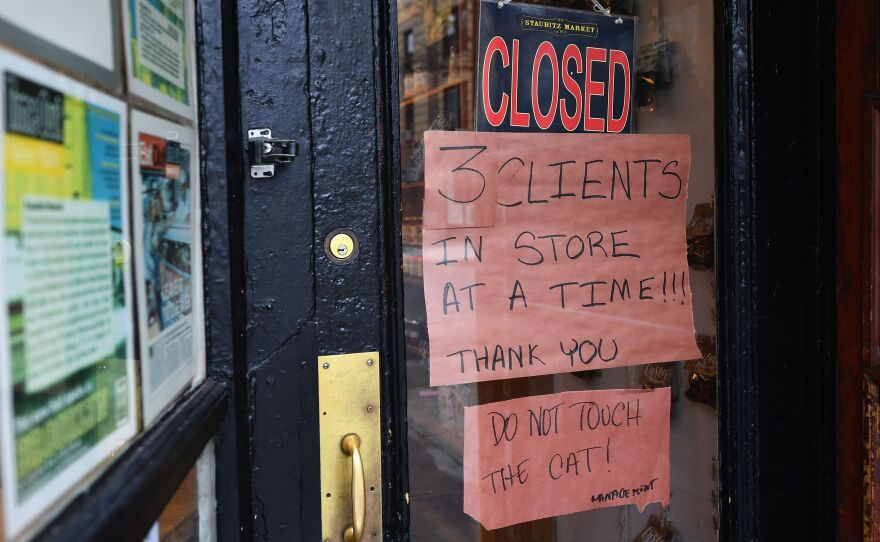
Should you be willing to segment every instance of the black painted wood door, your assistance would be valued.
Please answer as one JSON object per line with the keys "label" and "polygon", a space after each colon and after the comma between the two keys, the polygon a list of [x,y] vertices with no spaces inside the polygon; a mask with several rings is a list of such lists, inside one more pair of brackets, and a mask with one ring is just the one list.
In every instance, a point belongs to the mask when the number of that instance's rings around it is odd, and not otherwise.
{"label": "black painted wood door", "polygon": [[[238,37],[237,58],[227,58],[225,69],[229,78],[230,61],[238,63],[238,85],[227,83],[227,106],[236,97],[229,95],[237,86],[241,105],[236,127],[238,140],[246,143],[247,129],[270,128],[274,137],[296,139],[300,153],[293,163],[277,167],[274,179],[250,179],[248,152],[240,147],[232,192],[241,210],[239,240],[242,259],[239,353],[243,361],[236,388],[239,418],[238,439],[239,464],[249,468],[237,476],[241,539],[272,540],[319,540],[321,533],[317,356],[379,350],[382,356],[383,468],[386,539],[404,533],[406,480],[402,374],[396,362],[401,343],[398,325],[399,221],[396,169],[396,97],[385,94],[395,87],[390,29],[393,3],[345,1],[311,2],[301,1],[240,1],[235,9],[235,28],[227,28],[224,37]],[[360,250],[346,266],[335,263],[324,253],[325,236],[339,227],[355,233]]]}

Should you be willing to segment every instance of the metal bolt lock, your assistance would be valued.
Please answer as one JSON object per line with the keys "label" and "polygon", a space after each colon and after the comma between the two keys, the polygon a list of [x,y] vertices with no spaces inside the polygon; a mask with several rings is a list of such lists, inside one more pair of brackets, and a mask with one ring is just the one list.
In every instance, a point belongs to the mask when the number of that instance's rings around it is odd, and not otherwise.
{"label": "metal bolt lock", "polygon": [[354,243],[352,237],[344,233],[338,233],[331,238],[330,243],[330,252],[336,257],[340,259],[347,259],[353,251],[353,247]]}
{"label": "metal bolt lock", "polygon": [[358,244],[356,236],[350,230],[342,229],[338,229],[331,232],[326,236],[324,244],[325,253],[334,263],[341,264],[349,263],[358,251]]}

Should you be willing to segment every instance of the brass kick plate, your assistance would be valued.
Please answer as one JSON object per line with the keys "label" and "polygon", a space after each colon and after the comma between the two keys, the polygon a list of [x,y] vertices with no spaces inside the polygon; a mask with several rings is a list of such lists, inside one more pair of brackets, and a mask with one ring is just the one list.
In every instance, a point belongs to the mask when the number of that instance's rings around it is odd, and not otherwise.
{"label": "brass kick plate", "polygon": [[354,433],[360,437],[360,448],[365,484],[365,514],[363,542],[380,542],[382,538],[381,433],[380,398],[380,358],[378,352],[364,353],[318,356],[318,369],[321,469],[322,537],[323,542],[343,542],[343,533],[353,523],[352,480],[352,457],[343,451],[341,441],[346,434]]}

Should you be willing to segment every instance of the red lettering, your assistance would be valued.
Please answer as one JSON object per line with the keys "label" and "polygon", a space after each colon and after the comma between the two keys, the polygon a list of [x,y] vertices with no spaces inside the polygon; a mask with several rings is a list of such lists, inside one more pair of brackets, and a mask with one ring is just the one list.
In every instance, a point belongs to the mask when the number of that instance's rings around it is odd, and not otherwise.
{"label": "red lettering", "polygon": [[518,94],[519,46],[519,40],[514,39],[512,50],[512,66],[511,89],[511,109],[510,122],[511,126],[526,127],[530,126],[530,118],[528,113],[521,112],[517,110]]}
{"label": "red lettering", "polygon": [[559,99],[559,104],[561,120],[564,128],[569,131],[575,131],[579,124],[582,113],[582,99],[581,90],[574,78],[568,72],[568,65],[570,60],[575,60],[575,73],[581,74],[583,70],[583,61],[578,48],[575,44],[569,44],[564,51],[562,59],[562,80],[564,86],[574,99],[575,107],[575,111],[573,115],[569,115],[566,106],[566,98]]}
{"label": "red lettering", "polygon": [[594,96],[602,96],[605,92],[605,83],[592,80],[592,66],[593,62],[607,62],[607,50],[600,48],[586,47],[584,109],[584,130],[591,132],[604,132],[605,128],[605,119],[601,118],[595,118],[590,115],[591,99]]}
{"label": "red lettering", "polygon": [[482,76],[482,95],[483,107],[487,120],[491,125],[496,127],[501,125],[506,115],[509,99],[509,95],[505,92],[503,92],[500,106],[498,110],[493,109],[491,103],[489,89],[489,76],[491,69],[491,64],[493,57],[496,52],[501,55],[502,66],[506,68],[509,64],[510,60],[507,46],[503,38],[495,35],[489,43],[484,58]]}
{"label": "red lettering", "polygon": [[[621,132],[625,127],[629,112],[631,85],[630,67],[628,59],[623,51],[611,49],[609,53],[609,70],[607,108],[607,128],[608,132],[617,133]],[[615,75],[617,65],[622,66],[624,77],[624,89],[623,104],[621,114],[619,118],[614,118],[613,111],[614,107]]]}
{"label": "red lettering", "polygon": [[[537,48],[533,65],[531,84],[531,96],[533,107],[534,116],[539,127],[544,130],[548,129],[552,124],[556,115],[559,95],[559,70],[556,51],[552,44],[547,41],[543,41]],[[549,59],[552,73],[552,91],[551,104],[548,113],[545,115],[541,110],[538,93],[539,75],[542,62],[545,57]]]}
{"label": "red lettering", "polygon": [[[489,42],[482,58],[482,71],[480,75],[482,108],[489,126],[501,127],[509,117],[509,126],[526,128],[530,126],[533,115],[539,130],[549,130],[557,119],[557,111],[564,130],[572,133],[579,129],[582,117],[582,130],[586,132],[622,133],[630,120],[632,93],[632,68],[630,59],[623,50],[589,47],[580,50],[576,44],[567,44],[560,58],[554,44],[549,41],[542,41],[535,51],[530,74],[522,74],[530,77],[530,106],[519,111],[520,40],[514,38],[510,47],[501,36],[494,36]],[[494,104],[490,89],[491,74],[495,74],[494,85],[499,83],[499,71],[510,69],[509,87],[501,89],[499,101]],[[548,103],[541,103],[539,94],[542,68],[545,82],[550,68],[552,85]],[[605,105],[604,113],[590,113],[593,105],[599,111]],[[580,84],[581,73],[584,81],[583,89]],[[608,64],[600,67],[599,63]],[[616,102],[623,104],[616,107]]]}

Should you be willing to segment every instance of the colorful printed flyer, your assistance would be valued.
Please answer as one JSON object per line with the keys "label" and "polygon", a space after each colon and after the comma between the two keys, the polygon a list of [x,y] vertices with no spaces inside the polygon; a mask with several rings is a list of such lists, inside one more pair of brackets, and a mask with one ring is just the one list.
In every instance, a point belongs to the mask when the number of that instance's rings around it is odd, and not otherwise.
{"label": "colorful printed flyer", "polygon": [[131,92],[183,117],[193,120],[195,99],[194,82],[194,57],[195,59],[192,3],[181,0],[124,0],[125,42],[129,88]]}
{"label": "colorful printed flyer", "polygon": [[136,433],[133,309],[130,270],[127,172],[125,154],[126,105],[118,101],[17,56],[0,52],[0,181],[3,216],[3,248],[0,257],[0,337],[0,409],[4,516],[6,536],[15,536]]}
{"label": "colorful printed flyer", "polygon": [[688,266],[686,258],[685,209],[690,158],[690,136],[666,135],[446,132],[429,130],[425,135],[426,176],[423,241],[424,286],[430,349],[430,380],[432,386],[693,359],[701,356],[695,342]]}
{"label": "colorful printed flyer", "polygon": [[197,165],[197,144],[194,132],[182,126],[133,110],[131,121],[131,147],[133,151],[133,193],[136,201],[134,217],[136,264],[136,286],[138,298],[143,408],[144,424],[148,425],[190,384],[204,362],[204,350],[201,253],[199,206],[199,181]]}
{"label": "colorful printed flyer", "polygon": [[599,508],[635,504],[640,510],[653,501],[668,505],[670,482],[669,446],[670,438],[670,391],[669,387],[652,390],[609,390],[579,391],[522,398],[465,408],[464,469],[464,511],[490,530],[524,522]]}

